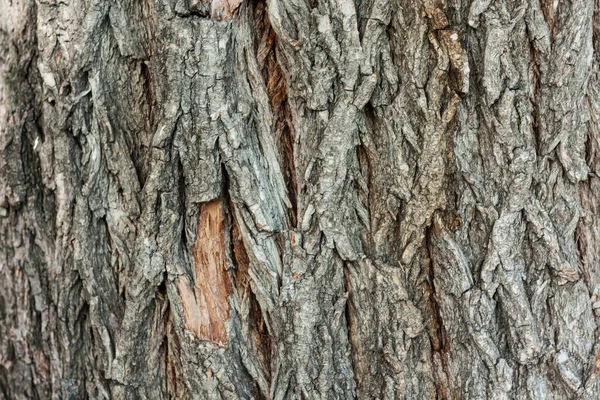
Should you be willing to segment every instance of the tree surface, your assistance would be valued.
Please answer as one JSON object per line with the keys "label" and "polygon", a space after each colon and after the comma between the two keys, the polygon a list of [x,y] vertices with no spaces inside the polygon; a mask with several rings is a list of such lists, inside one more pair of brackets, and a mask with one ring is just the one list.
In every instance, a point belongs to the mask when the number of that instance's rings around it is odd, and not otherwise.
{"label": "tree surface", "polygon": [[599,399],[600,357],[600,0],[17,0],[0,0],[0,399]]}

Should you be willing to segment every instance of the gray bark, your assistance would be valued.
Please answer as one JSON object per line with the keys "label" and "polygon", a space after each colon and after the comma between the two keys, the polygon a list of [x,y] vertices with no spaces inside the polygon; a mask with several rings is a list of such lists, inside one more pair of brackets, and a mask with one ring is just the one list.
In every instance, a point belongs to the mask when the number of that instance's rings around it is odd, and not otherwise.
{"label": "gray bark", "polygon": [[600,0],[145,0],[0,0],[0,399],[480,399],[595,399],[600,387]]}

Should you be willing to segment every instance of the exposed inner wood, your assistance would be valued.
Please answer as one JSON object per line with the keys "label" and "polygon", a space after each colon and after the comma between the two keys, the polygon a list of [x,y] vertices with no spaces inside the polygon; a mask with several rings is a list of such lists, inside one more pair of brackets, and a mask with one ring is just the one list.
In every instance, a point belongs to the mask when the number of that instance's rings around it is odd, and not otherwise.
{"label": "exposed inner wood", "polygon": [[223,226],[223,214],[221,200],[216,200],[206,203],[200,207],[197,238],[193,249],[194,265],[194,288],[184,279],[180,279],[178,284],[179,294],[183,305],[186,328],[194,333],[197,337],[223,346],[227,344],[227,337],[226,322],[229,317],[230,308],[229,297],[232,292],[232,286],[227,273],[225,259],[225,250]]}

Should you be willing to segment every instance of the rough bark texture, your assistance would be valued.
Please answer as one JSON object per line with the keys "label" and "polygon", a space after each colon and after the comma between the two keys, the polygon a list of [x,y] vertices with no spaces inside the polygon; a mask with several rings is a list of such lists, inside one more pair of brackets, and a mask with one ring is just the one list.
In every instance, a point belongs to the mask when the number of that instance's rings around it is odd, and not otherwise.
{"label": "rough bark texture", "polygon": [[0,399],[432,399],[598,399],[600,366],[600,0],[49,0],[0,0]]}

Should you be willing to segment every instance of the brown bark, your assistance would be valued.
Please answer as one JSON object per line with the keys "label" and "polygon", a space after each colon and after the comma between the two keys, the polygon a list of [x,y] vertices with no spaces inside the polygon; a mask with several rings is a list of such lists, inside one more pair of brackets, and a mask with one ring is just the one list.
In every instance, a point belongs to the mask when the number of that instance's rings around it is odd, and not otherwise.
{"label": "brown bark", "polygon": [[50,398],[335,399],[449,399],[596,398],[600,390],[600,0],[424,0],[250,1],[228,0],[68,1],[0,0],[0,251],[0,399]]}

